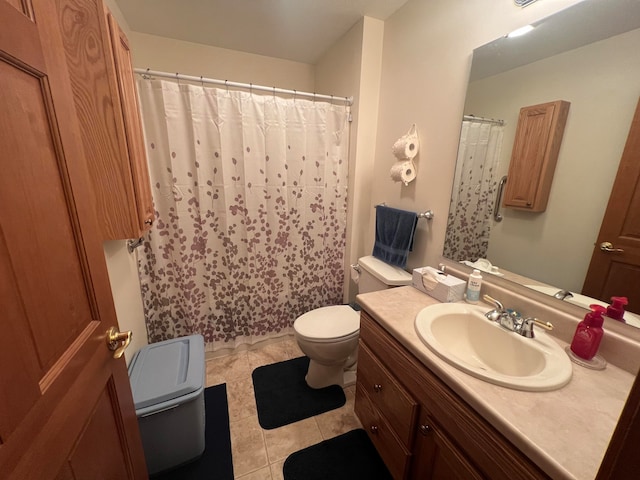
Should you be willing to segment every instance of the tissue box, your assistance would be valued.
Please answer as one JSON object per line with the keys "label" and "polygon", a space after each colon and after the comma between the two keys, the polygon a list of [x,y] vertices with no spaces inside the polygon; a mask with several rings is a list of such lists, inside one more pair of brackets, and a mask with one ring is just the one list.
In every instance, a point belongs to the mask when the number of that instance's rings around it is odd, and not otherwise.
{"label": "tissue box", "polygon": [[[436,299],[442,302],[455,302],[463,300],[466,287],[466,282],[454,276],[442,273],[431,267],[422,267],[413,270],[412,281],[412,286],[426,293]],[[438,281],[427,282],[427,287],[423,281],[423,275],[430,272],[433,278],[434,275]]]}

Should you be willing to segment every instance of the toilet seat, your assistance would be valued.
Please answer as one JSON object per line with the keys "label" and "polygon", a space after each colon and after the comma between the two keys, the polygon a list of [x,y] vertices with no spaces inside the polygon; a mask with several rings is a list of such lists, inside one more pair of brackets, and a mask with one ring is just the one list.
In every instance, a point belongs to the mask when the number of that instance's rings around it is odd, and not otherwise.
{"label": "toilet seat", "polygon": [[359,334],[360,320],[360,314],[347,305],[338,305],[334,306],[323,307],[312,310],[302,315],[296,319],[293,326],[296,334],[307,341],[323,343],[324,342],[334,342],[348,339]]}

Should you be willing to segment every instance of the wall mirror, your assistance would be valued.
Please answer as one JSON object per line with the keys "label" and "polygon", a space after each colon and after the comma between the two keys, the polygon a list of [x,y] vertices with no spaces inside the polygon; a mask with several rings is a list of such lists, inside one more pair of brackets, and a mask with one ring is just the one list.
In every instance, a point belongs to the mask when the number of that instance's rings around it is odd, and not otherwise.
{"label": "wall mirror", "polygon": [[[531,25],[534,29],[526,35],[510,38],[506,36],[475,49],[464,108],[465,117],[473,115],[475,119],[463,123],[443,256],[453,261],[477,264],[506,279],[549,294],[565,289],[575,295],[565,300],[585,308],[594,301],[580,294],[640,93],[640,56],[636,53],[640,40],[640,3],[636,0],[585,0]],[[520,107],[564,99],[571,104],[546,211],[535,213],[500,207],[501,221],[494,219],[495,198],[500,180],[507,174]],[[626,319],[628,324],[640,327],[640,311]]]}

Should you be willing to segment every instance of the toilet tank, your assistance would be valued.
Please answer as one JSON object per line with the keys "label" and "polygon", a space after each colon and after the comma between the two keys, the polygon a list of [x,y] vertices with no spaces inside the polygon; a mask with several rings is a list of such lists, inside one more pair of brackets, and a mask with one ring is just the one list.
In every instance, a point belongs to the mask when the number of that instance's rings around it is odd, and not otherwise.
{"label": "toilet tank", "polygon": [[358,293],[365,293],[405,285],[410,285],[412,280],[412,275],[404,270],[398,267],[390,265],[372,256],[367,256],[359,259],[357,263],[361,266],[358,287]]}

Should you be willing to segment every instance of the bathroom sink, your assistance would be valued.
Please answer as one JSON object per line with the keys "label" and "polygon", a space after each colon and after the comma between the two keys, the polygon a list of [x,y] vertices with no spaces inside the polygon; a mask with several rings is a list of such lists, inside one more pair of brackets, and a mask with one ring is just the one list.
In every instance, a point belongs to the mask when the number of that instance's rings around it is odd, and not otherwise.
{"label": "bathroom sink", "polygon": [[487,306],[477,306],[455,303],[444,303],[427,307],[418,313],[415,322],[416,332],[426,346],[444,360],[463,371],[491,383],[518,390],[533,391],[547,391],[561,388],[570,381],[572,374],[571,362],[561,346],[543,331],[535,330],[535,338],[527,338],[506,329],[486,318],[483,314],[491,309]]}

